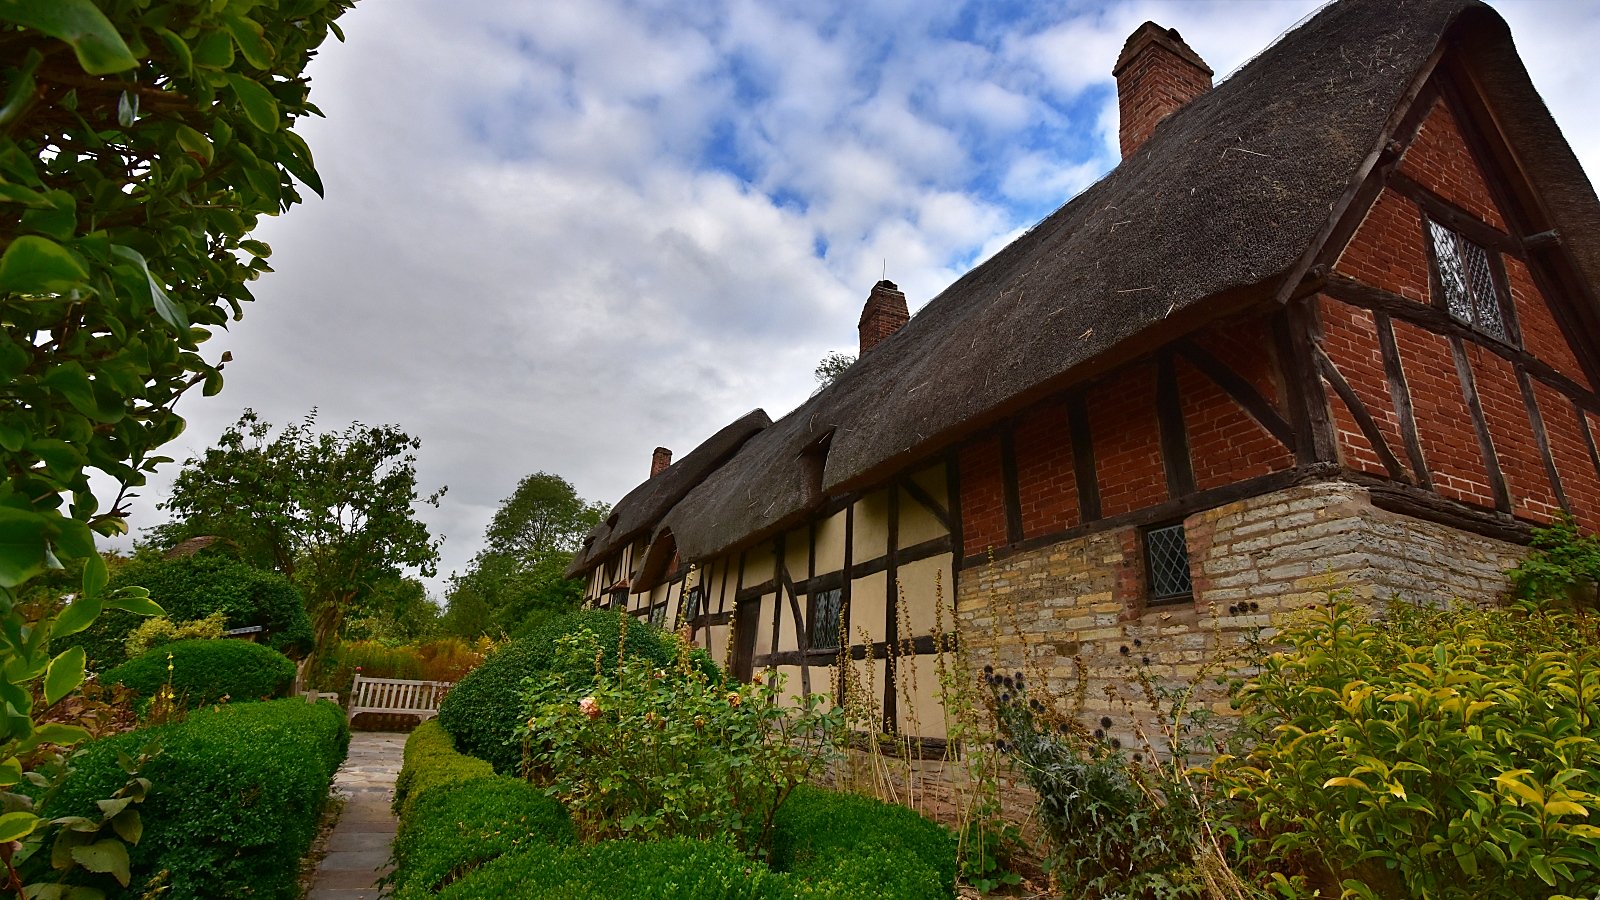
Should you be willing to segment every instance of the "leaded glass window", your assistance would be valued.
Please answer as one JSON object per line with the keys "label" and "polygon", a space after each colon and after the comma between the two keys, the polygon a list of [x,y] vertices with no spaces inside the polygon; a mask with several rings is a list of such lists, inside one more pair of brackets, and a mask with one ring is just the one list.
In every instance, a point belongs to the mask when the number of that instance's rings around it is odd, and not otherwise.
{"label": "leaded glass window", "polygon": [[680,617],[682,622],[691,622],[700,615],[700,609],[702,594],[702,588],[697,586],[690,589],[684,597]]}
{"label": "leaded glass window", "polygon": [[836,588],[829,590],[812,593],[810,623],[810,648],[816,650],[834,650],[839,648],[839,623],[842,594],[841,589]]}
{"label": "leaded glass window", "polygon": [[1183,525],[1180,523],[1146,530],[1145,535],[1145,552],[1147,564],[1151,604],[1176,603],[1191,599],[1193,590],[1190,572],[1189,557]]}
{"label": "leaded glass window", "polygon": [[1440,286],[1447,310],[1455,318],[1481,332],[1503,340],[1507,339],[1499,298],[1487,250],[1443,225],[1429,220],[1428,224]]}

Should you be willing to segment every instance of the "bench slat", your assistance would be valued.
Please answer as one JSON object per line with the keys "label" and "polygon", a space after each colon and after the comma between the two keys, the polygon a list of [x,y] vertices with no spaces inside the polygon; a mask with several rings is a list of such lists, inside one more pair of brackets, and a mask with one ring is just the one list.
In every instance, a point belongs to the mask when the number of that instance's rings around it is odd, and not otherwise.
{"label": "bench slat", "polygon": [[362,712],[389,714],[413,714],[424,720],[436,716],[439,705],[454,682],[423,681],[419,680],[366,678],[358,674],[352,682],[349,719]]}

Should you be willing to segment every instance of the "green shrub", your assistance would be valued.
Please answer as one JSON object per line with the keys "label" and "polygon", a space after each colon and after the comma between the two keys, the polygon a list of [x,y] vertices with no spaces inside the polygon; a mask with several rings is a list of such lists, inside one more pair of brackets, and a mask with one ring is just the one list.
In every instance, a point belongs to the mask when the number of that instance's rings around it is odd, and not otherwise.
{"label": "green shrub", "polygon": [[408,817],[410,806],[425,793],[440,785],[461,783],[494,775],[493,767],[483,760],[463,755],[455,750],[450,736],[435,719],[424,722],[412,731],[404,747],[402,768],[397,777],[393,807],[402,822]]}
{"label": "green shrub", "polygon": [[773,868],[813,883],[829,882],[854,892],[850,895],[904,898],[947,898],[953,896],[956,861],[956,840],[948,830],[905,807],[887,804],[873,798],[800,785],[777,811],[770,859]]}
{"label": "green shrub", "polygon": [[1305,614],[1277,635],[1288,650],[1261,659],[1258,673],[1243,683],[1236,698],[1258,742],[1245,758],[1220,757],[1213,775],[1240,804],[1240,829],[1257,835],[1252,849],[1264,880],[1279,875],[1280,896],[1307,896],[1318,887],[1360,898],[1409,896],[1433,898],[1595,896],[1600,890],[1600,645],[1593,620],[1535,610],[1419,609],[1395,603],[1384,621],[1372,621],[1365,606],[1339,601]]}
{"label": "green shrub", "polygon": [[174,700],[192,708],[228,700],[245,701],[285,696],[293,683],[296,665],[284,655],[267,647],[239,640],[188,640],[160,646],[103,674],[100,681],[107,684],[122,684],[145,698],[154,697],[167,683],[170,675]]}
{"label": "green shrub", "polygon": [[394,899],[430,898],[446,884],[504,854],[549,845],[569,845],[574,839],[570,820],[560,804],[529,783],[504,776],[490,776],[451,785],[449,790],[432,791],[410,803],[407,816],[402,820],[393,845],[395,871],[391,878]]}
{"label": "green shrub", "polygon": [[1511,580],[1513,597],[1545,606],[1564,608],[1592,608],[1596,606],[1596,590],[1600,583],[1600,538],[1593,534],[1583,535],[1570,518],[1533,532],[1529,556],[1507,572]]}
{"label": "green shrub", "polygon": [[[602,670],[614,673],[621,622],[627,621],[625,655],[637,655],[659,666],[670,666],[674,659],[673,644],[665,633],[619,612],[588,610],[558,617],[526,636],[502,647],[458,683],[441,704],[439,718],[460,751],[488,761],[502,774],[516,774],[522,756],[515,732],[523,720],[521,695],[523,679],[549,672],[556,666],[555,639],[586,628],[597,636],[602,652]],[[570,675],[579,678],[593,678],[593,659]],[[710,661],[696,661],[704,669]]]}
{"label": "green shrub", "polygon": [[[268,630],[263,644],[295,658],[306,654],[314,644],[314,636],[301,593],[282,575],[253,568],[214,553],[202,553],[182,559],[168,560],[153,556],[140,556],[117,569],[109,587],[144,586],[172,620],[202,619],[215,612],[223,612],[228,629],[261,625]],[[142,620],[130,613],[108,609],[86,630],[63,641],[56,652],[69,646],[83,646],[91,671],[103,671],[126,660],[124,642]]]}
{"label": "green shrub", "polygon": [[153,648],[182,640],[219,640],[224,637],[226,629],[225,616],[219,612],[200,619],[176,622],[164,616],[156,616],[146,619],[130,633],[124,644],[127,659],[132,659],[142,655]]}
{"label": "green shrub", "polygon": [[789,893],[773,894],[766,884],[773,876],[765,867],[746,858],[730,843],[675,838],[657,842],[619,840],[546,852],[527,852],[505,855],[462,878],[439,893],[440,900],[469,900],[514,897],[524,900],[615,900],[619,898],[649,898],[653,900],[751,900],[758,897],[788,897]]}
{"label": "green shrub", "polygon": [[140,843],[128,848],[133,879],[126,896],[144,896],[146,891],[179,900],[226,897],[295,899],[297,866],[313,840],[332,776],[348,749],[349,734],[344,713],[330,703],[309,704],[295,699],[266,703],[230,705],[192,713],[185,721],[126,733],[88,744],[62,789],[46,809],[50,815],[91,814],[98,798],[109,797],[128,777],[118,765],[118,753],[135,754],[154,737],[163,750],[140,773],[153,781],[153,789],[140,808],[144,829]]}
{"label": "green shrub", "polygon": [[529,741],[528,777],[546,785],[566,805],[584,839],[725,836],[749,851],[766,845],[774,813],[814,767],[824,767],[843,736],[843,710],[827,710],[820,694],[802,698],[795,709],[780,705],[781,681],[735,684],[709,679],[696,668],[687,647],[675,636],[679,657],[667,668],[639,655],[628,655],[613,674],[593,675],[594,661],[600,648],[594,635],[582,630],[556,640],[555,670],[528,682],[525,733]]}

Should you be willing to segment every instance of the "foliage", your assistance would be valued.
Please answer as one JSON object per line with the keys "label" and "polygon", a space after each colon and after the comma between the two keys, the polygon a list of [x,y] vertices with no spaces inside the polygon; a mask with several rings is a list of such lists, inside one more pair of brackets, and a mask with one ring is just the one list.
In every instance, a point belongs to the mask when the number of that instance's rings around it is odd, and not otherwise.
{"label": "foliage", "polygon": [[280,653],[267,647],[239,640],[187,640],[160,646],[103,674],[100,679],[108,684],[122,684],[147,698],[154,697],[164,685],[170,685],[173,697],[183,706],[194,708],[221,702],[266,699],[284,696],[292,685],[295,673],[294,663]]}
{"label": "foliage", "polygon": [[125,655],[130,659],[138,657],[155,647],[183,640],[221,640],[225,635],[225,615],[219,611],[204,618],[175,623],[164,615],[146,619],[129,635],[124,645]]}
{"label": "foliage", "polygon": [[327,665],[313,679],[319,689],[347,696],[350,691],[357,668],[366,677],[457,682],[481,663],[492,649],[493,644],[484,638],[471,645],[458,638],[449,637],[423,643],[392,646],[373,641],[355,641],[340,644],[325,660]]}
{"label": "foliage", "polygon": [[[569,844],[575,838],[565,809],[537,788],[519,779],[493,775],[486,763],[453,752],[447,734],[431,721],[415,730],[406,744],[406,761],[397,784],[397,808],[401,819],[393,847],[396,868],[389,880],[396,898],[430,898],[443,886],[500,855],[546,844]],[[447,784],[450,790],[432,790]]]}
{"label": "foliage", "polygon": [[[274,572],[257,569],[212,552],[204,552],[184,558],[167,560],[145,548],[119,568],[110,585],[144,585],[170,618],[184,620],[200,619],[219,612],[224,615],[226,628],[265,627],[264,644],[291,656],[299,657],[310,650],[313,636],[301,594],[288,580]],[[84,647],[90,669],[101,671],[127,660],[126,641],[141,619],[127,612],[109,611],[69,642]]]}
{"label": "foliage", "polygon": [[485,532],[485,546],[470,564],[466,573],[453,577],[446,625],[461,637],[474,638],[491,628],[519,636],[541,620],[577,609],[582,595],[582,582],[565,578],[564,572],[586,534],[605,518],[607,507],[583,500],[569,482],[556,475],[539,472],[523,478],[512,495],[503,501]]}
{"label": "foliage", "polygon": [[524,695],[526,774],[565,804],[580,834],[590,841],[616,837],[726,836],[748,850],[768,846],[774,816],[792,790],[816,767],[824,767],[842,738],[842,712],[825,709],[822,695],[800,698],[796,709],[779,705],[781,679],[744,684],[706,676],[695,664],[687,644],[680,642],[671,668],[619,647],[620,662],[610,673],[603,669],[601,645],[592,631],[580,630],[555,641],[556,666],[542,678],[530,680]]}
{"label": "foliage", "polygon": [[1593,534],[1583,535],[1569,517],[1534,531],[1529,555],[1516,566],[1508,571],[1512,584],[1512,595],[1518,599],[1571,606],[1597,607],[1596,590],[1600,585],[1600,538]]}
{"label": "foliage", "polygon": [[287,575],[305,594],[320,652],[335,643],[346,611],[374,586],[411,567],[430,577],[438,560],[438,542],[416,516],[416,503],[437,505],[443,489],[425,497],[419,496],[414,462],[421,443],[394,426],[366,426],[355,422],[339,433],[318,433],[315,411],[271,437],[272,426],[248,408],[202,456],[190,458],[176,479],[171,497],[163,506],[175,520],[153,531],[156,542],[167,547],[194,536],[215,535],[235,547],[245,561]]}
{"label": "foliage", "polygon": [[436,719],[422,722],[411,734],[404,747],[402,768],[397,777],[393,805],[395,812],[402,821],[408,818],[410,807],[422,796],[438,786],[453,785],[494,776],[494,770],[486,761],[458,753],[448,733]]}
{"label": "foliage", "polygon": [[[251,296],[246,284],[267,269],[268,246],[246,237],[260,216],[280,213],[300,200],[293,178],[319,190],[310,150],[289,128],[311,107],[304,67],[350,2],[330,0],[199,5],[171,0],[14,0],[0,5],[0,368],[0,687],[0,831],[10,889],[22,887],[9,867],[18,839],[29,853],[39,821],[14,786],[44,765],[40,745],[71,746],[87,733],[68,722],[34,726],[84,680],[82,648],[51,648],[51,642],[81,630],[106,608],[149,614],[162,611],[138,590],[107,591],[108,572],[92,537],[125,531],[123,500],[163,459],[154,453],[184,428],[173,405],[195,385],[211,395],[221,388],[221,363],[203,358],[198,346]],[[29,581],[62,562],[83,564],[76,598],[67,606],[21,604]],[[95,495],[88,475],[94,468],[120,487],[108,504]]]}
{"label": "foliage", "polygon": [[819,362],[814,371],[814,376],[818,384],[819,391],[834,381],[856,362],[856,356],[836,351],[830,351]]}
{"label": "foliage", "polygon": [[[440,704],[439,719],[461,752],[490,761],[501,774],[515,774],[521,759],[520,743],[514,734],[524,720],[520,695],[523,679],[548,673],[561,664],[555,653],[555,641],[562,636],[585,629],[593,633],[601,644],[603,671],[614,672],[619,631],[626,622],[626,651],[664,667],[672,664],[676,653],[664,632],[615,611],[586,610],[555,618],[526,636],[502,647],[460,681]],[[574,678],[592,678],[594,661],[571,673]],[[701,654],[696,662],[709,672],[715,667]]]}
{"label": "foliage", "polygon": [[370,589],[359,596],[347,614],[341,629],[341,639],[347,641],[381,641],[395,643],[405,643],[423,640],[438,633],[442,610],[428,595],[425,586],[418,579],[394,577],[375,582]]}
{"label": "foliage", "polygon": [[143,837],[130,854],[131,896],[162,890],[171,897],[244,897],[293,898],[299,895],[294,875],[314,836],[333,773],[346,754],[349,736],[343,712],[332,704],[294,700],[232,705],[198,711],[179,723],[136,731],[90,743],[61,792],[46,808],[53,814],[91,814],[97,798],[110,796],[126,779],[117,755],[133,753],[154,737],[163,749],[140,773],[155,785],[142,806]]}
{"label": "foliage", "polygon": [[770,863],[774,869],[810,880],[826,880],[859,889],[858,896],[889,895],[900,897],[948,897],[953,894],[956,864],[956,843],[952,833],[909,809],[862,796],[799,785],[776,814]]}
{"label": "foliage", "polygon": [[731,842],[675,838],[652,842],[617,840],[598,844],[502,855],[439,892],[439,900],[470,900],[513,897],[529,900],[612,900],[619,897],[647,897],[656,900],[745,900],[816,895],[783,890],[786,879],[747,859]]}
{"label": "foliage", "polygon": [[1008,675],[991,672],[984,673],[1003,738],[999,749],[1010,754],[1038,797],[1039,818],[1054,847],[1052,874],[1060,890],[1069,896],[1092,898],[1126,898],[1203,896],[1203,880],[1193,867],[1201,830],[1200,813],[1192,785],[1169,766],[1147,765],[1143,754],[1131,761],[1116,740],[1106,735],[1110,720],[1090,734],[1079,724],[1061,718],[1051,706],[1029,696],[1023,674]]}
{"label": "foliage", "polygon": [[1397,603],[1378,621],[1361,605],[1338,599],[1288,625],[1276,638],[1288,649],[1259,660],[1259,671],[1239,688],[1236,700],[1260,742],[1244,758],[1220,757],[1214,775],[1242,806],[1241,817],[1259,828],[1253,848],[1285,895],[1307,896],[1319,886],[1355,897],[1418,896],[1437,898],[1593,896],[1600,888],[1600,653],[1594,620],[1528,607],[1520,610],[1422,609]]}

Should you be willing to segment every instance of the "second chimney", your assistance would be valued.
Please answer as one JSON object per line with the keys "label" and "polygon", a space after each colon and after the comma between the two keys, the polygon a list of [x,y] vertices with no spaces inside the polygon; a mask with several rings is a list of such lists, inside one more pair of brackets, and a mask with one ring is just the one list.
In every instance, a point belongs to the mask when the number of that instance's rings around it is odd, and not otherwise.
{"label": "second chimney", "polygon": [[894,333],[910,319],[905,293],[900,292],[894,282],[882,279],[873,288],[865,304],[858,324],[859,340],[859,354],[863,355]]}
{"label": "second chimney", "polygon": [[1146,141],[1161,120],[1187,103],[1211,90],[1213,71],[1182,39],[1177,31],[1146,21],[1129,36],[1112,72],[1117,81],[1120,123],[1120,145],[1123,158],[1129,157]]}
{"label": "second chimney", "polygon": [[652,457],[650,477],[655,477],[670,467],[674,455],[670,449],[663,447],[657,447],[654,451]]}

